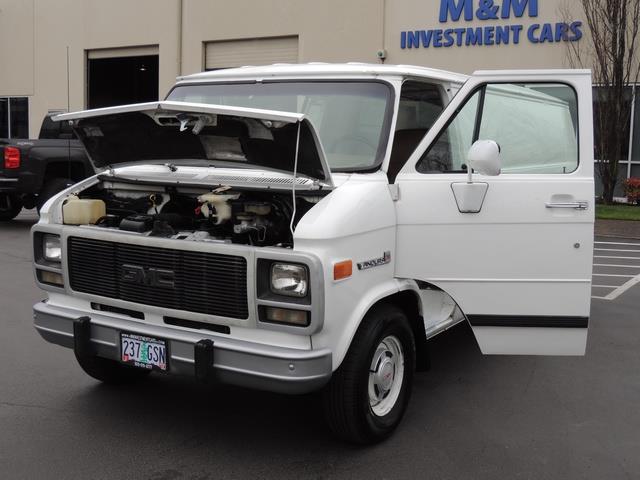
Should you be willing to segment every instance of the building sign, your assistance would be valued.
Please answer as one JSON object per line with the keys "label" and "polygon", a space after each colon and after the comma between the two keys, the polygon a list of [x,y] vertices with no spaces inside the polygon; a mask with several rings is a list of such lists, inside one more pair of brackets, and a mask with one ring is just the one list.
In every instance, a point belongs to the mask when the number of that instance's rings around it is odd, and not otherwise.
{"label": "building sign", "polygon": [[[454,24],[447,28],[401,31],[401,49],[502,45],[517,44],[524,42],[535,44],[570,42],[579,41],[582,37],[582,21],[548,23],[536,23],[535,20],[538,15],[538,0],[502,0],[500,4],[494,0],[441,0],[438,14],[439,22],[443,24]],[[518,22],[496,25],[496,21],[522,18],[525,15],[535,23],[527,25]],[[475,27],[465,27],[460,25],[461,20],[467,22],[476,20],[487,22],[487,25]]]}

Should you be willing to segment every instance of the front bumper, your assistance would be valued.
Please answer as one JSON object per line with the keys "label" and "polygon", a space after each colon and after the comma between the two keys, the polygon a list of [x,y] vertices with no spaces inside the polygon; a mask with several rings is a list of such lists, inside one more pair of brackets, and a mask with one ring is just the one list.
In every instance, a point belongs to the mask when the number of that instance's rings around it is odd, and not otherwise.
{"label": "front bumper", "polygon": [[124,331],[168,340],[169,373],[173,374],[193,376],[203,368],[202,361],[203,356],[199,355],[199,364],[196,369],[196,344],[203,341],[213,341],[213,358],[210,365],[204,365],[209,371],[209,377],[219,382],[263,390],[293,394],[306,393],[317,390],[327,383],[332,373],[331,351],[327,349],[315,350],[303,350],[265,345],[230,338],[220,335],[155,325],[104,315],[99,312],[84,312],[50,305],[45,301],[34,305],[34,324],[37,331],[46,341],[69,348],[74,348],[74,321],[88,313],[90,320],[88,345],[93,354],[104,358],[120,360],[119,332]]}

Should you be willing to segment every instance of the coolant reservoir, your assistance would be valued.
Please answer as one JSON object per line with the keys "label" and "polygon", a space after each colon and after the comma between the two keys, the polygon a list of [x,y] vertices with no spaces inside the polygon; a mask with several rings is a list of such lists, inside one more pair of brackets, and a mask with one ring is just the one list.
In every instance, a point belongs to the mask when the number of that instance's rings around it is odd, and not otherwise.
{"label": "coolant reservoir", "polygon": [[63,206],[63,223],[69,225],[74,225],[95,224],[97,220],[106,215],[106,207],[104,201],[97,199],[81,199],[74,195],[70,195],[66,200]]}

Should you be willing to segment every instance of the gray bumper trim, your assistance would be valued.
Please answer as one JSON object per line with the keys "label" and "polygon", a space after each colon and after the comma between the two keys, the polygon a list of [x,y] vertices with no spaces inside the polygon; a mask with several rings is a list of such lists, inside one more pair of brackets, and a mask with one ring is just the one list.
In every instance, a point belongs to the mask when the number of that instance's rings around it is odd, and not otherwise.
{"label": "gray bumper trim", "polygon": [[194,346],[199,340],[211,339],[214,343],[214,356],[212,378],[223,383],[264,390],[292,394],[305,393],[320,389],[330,379],[332,372],[331,351],[327,349],[317,350],[302,350],[271,346],[227,338],[221,335],[182,330],[173,327],[143,323],[139,321],[107,316],[97,312],[85,312],[54,306],[42,302],[34,305],[34,327],[46,341],[69,348],[74,348],[73,322],[76,318],[87,315],[91,317],[91,345],[97,356],[119,360],[119,331],[125,331],[168,340],[170,373],[182,375],[195,376]]}

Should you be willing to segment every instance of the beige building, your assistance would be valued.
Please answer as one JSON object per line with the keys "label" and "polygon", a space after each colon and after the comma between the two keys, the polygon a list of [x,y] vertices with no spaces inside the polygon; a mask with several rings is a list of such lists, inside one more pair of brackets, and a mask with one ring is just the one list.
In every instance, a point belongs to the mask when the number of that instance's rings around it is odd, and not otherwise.
{"label": "beige building", "polygon": [[[421,65],[468,73],[477,69],[510,68],[568,68],[567,45],[589,45],[584,14],[568,0],[326,0],[319,2],[308,0],[125,0],[0,0],[0,137],[36,137],[43,117],[48,111],[88,108],[147,100],[165,96],[177,76],[212,69],[285,62],[379,62]],[[630,120],[629,146],[620,176],[640,175],[640,106]]]}

